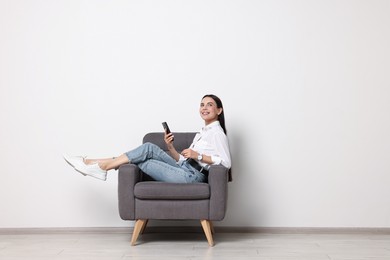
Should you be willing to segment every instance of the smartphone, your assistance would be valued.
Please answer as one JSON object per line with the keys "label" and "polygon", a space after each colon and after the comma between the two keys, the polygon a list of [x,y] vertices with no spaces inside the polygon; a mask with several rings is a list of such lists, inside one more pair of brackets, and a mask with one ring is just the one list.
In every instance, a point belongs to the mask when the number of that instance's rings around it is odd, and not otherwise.
{"label": "smartphone", "polygon": [[171,132],[167,123],[166,122],[162,122],[163,127],[167,134],[170,134]]}

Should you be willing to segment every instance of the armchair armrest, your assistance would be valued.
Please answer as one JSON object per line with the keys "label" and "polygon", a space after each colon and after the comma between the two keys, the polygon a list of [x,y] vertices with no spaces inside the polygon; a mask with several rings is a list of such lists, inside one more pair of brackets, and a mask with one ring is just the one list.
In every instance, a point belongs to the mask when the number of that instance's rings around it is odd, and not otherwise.
{"label": "armchair armrest", "polygon": [[225,216],[227,203],[228,175],[229,169],[221,165],[212,165],[209,170],[208,181],[210,188],[210,201],[209,220],[218,221],[222,220]]}
{"label": "armchair armrest", "polygon": [[119,167],[118,176],[118,199],[119,211],[120,217],[124,220],[135,220],[135,205],[134,188],[135,184],[141,180],[141,175],[140,170],[137,165],[131,164],[126,164]]}

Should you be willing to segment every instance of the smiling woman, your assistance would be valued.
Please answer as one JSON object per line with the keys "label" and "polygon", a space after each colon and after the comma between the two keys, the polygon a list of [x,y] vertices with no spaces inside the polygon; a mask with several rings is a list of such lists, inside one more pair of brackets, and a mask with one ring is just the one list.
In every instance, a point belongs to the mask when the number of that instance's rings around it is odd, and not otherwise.
{"label": "smiling woman", "polygon": [[200,132],[196,134],[191,145],[179,153],[174,146],[174,138],[173,133],[165,132],[164,139],[169,151],[169,154],[156,145],[151,143],[146,143],[117,157],[102,159],[87,159],[87,157],[63,155],[64,159],[77,171],[84,175],[87,175],[105,181],[107,177],[107,171],[117,169],[124,164],[131,163],[136,165],[145,173],[155,180],[159,181],[177,183],[183,183],[206,182],[210,165],[222,165],[230,170],[231,164],[230,151],[226,133],[224,113],[222,102],[216,95],[208,94],[203,97],[200,104],[199,112],[201,117],[204,121],[205,125]]}

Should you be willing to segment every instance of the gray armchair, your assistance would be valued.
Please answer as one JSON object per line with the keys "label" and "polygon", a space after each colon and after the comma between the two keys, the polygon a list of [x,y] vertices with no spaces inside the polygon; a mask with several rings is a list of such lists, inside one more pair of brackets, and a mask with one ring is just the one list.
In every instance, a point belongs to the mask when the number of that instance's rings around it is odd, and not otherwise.
{"label": "gray armchair", "polygon": [[[225,216],[227,202],[228,182],[231,178],[229,170],[222,166],[211,166],[207,183],[194,183],[188,184],[159,182],[150,180],[135,164],[126,164],[119,167],[118,184],[119,210],[120,216],[123,220],[136,220],[132,237],[131,246],[135,244],[140,233],[144,233],[143,232],[149,219],[160,220],[200,220],[204,232],[210,246],[214,245],[212,233],[214,232],[212,222],[222,220]],[[178,151],[188,148],[191,144],[196,133],[174,133],[175,139],[174,145]],[[149,133],[144,136],[143,142],[150,142],[157,145],[166,151],[167,150],[162,133]]]}

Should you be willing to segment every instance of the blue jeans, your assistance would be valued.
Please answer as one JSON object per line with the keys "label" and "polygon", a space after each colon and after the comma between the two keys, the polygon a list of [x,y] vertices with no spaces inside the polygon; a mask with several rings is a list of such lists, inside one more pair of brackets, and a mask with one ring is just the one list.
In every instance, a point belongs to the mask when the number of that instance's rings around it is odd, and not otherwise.
{"label": "blue jeans", "polygon": [[145,143],[131,151],[124,153],[128,158],[130,162],[136,165],[145,173],[157,181],[169,182],[176,183],[183,183],[206,182],[206,176],[194,168],[186,161],[182,161],[178,163],[169,155],[159,147],[157,145],[150,143]]}

